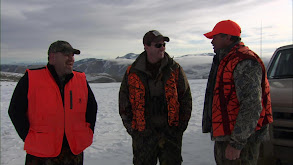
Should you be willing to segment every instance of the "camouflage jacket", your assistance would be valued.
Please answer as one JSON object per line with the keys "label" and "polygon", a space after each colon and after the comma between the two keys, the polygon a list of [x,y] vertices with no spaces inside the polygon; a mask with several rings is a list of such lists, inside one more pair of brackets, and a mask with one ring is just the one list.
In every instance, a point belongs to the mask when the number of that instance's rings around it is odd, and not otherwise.
{"label": "camouflage jacket", "polygon": [[213,95],[213,89],[215,85],[215,80],[217,73],[218,66],[220,62],[238,42],[228,48],[221,50],[215,55],[210,73],[206,91],[204,107],[202,124],[203,133],[211,132],[212,140],[219,141],[230,141],[230,145],[237,149],[242,149],[245,145],[247,141],[261,141],[267,137],[268,133],[268,127],[267,125],[258,131],[255,132],[255,127],[256,127],[260,112],[262,111],[262,105],[261,101],[262,91],[261,83],[262,77],[262,69],[260,65],[257,61],[248,59],[242,61],[238,63],[233,72],[233,77],[234,79],[237,97],[240,104],[240,108],[233,131],[231,135],[222,136],[218,137],[213,137],[212,126],[211,122]]}
{"label": "camouflage jacket", "polygon": [[[154,126],[163,125],[161,128],[165,129],[171,129],[177,132],[183,133],[186,129],[191,115],[192,107],[192,100],[189,83],[181,66],[177,63],[166,53],[164,59],[162,59],[159,69],[155,75],[148,69],[147,65],[147,56],[146,52],[142,52],[132,65],[130,72],[136,73],[140,78],[143,84],[147,84],[146,89],[145,99],[146,123],[146,128],[145,133],[153,129]],[[155,107],[150,104],[154,103],[150,100],[154,96],[159,96],[164,95],[164,86],[172,68],[179,68],[178,87],[177,91],[178,93],[178,101],[180,105],[179,110],[179,126],[175,128],[175,126],[170,127],[167,123],[168,117],[167,113],[163,113],[160,117],[153,113]],[[126,72],[123,78],[120,89],[119,94],[119,113],[122,119],[122,121],[128,133],[132,135],[137,131],[132,128],[132,119],[133,115],[130,101],[129,97],[128,74]],[[166,100],[162,99],[160,103],[162,105],[166,105]]]}

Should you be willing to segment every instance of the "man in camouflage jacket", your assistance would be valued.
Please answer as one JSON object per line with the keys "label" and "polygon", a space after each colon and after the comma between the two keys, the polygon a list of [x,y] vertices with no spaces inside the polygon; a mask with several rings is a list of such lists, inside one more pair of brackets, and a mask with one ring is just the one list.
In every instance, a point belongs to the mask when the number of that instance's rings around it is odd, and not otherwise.
{"label": "man in camouflage jacket", "polygon": [[266,76],[264,65],[258,56],[242,43],[240,36],[241,30],[238,24],[230,20],[226,20],[218,23],[211,32],[204,34],[208,39],[213,39],[211,43],[214,47],[215,54],[207,85],[203,114],[202,127],[204,133],[211,132],[211,137],[215,142],[214,152],[216,163],[220,165],[256,164],[259,154],[260,142],[266,138],[268,134],[268,123],[272,123],[272,115],[269,90],[269,85]]}
{"label": "man in camouflage jacket", "polygon": [[156,165],[158,158],[161,165],[180,165],[182,162],[181,150],[183,133],[186,129],[191,115],[192,107],[192,99],[189,85],[184,72],[180,65],[173,60],[165,51],[165,41],[169,42],[169,38],[161,35],[158,31],[154,30],[146,33],[143,40],[145,51],[140,54],[132,65],[128,67],[121,84],[119,95],[119,112],[123,123],[127,131],[131,136],[133,141],[133,164],[138,165]]}

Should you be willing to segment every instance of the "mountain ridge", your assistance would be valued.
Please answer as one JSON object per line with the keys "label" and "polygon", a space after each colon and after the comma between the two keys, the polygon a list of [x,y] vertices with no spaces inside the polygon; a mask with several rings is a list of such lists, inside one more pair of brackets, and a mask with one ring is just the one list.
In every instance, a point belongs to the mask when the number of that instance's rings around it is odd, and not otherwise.
{"label": "mountain ridge", "polygon": [[[73,69],[77,71],[83,72],[86,74],[88,82],[96,83],[121,82],[126,70],[128,66],[132,64],[135,59],[140,55],[133,53],[129,53],[121,57],[118,56],[114,59],[110,59],[106,60],[104,59],[88,58],[79,60],[74,63]],[[185,55],[178,57],[174,57],[174,60],[180,64],[185,72],[188,79],[207,79],[208,77],[214,54],[212,53],[204,53],[202,54],[191,54]],[[33,69],[37,68],[44,67],[45,63],[40,65],[39,63],[36,65],[32,64],[22,65],[24,64],[19,65],[15,64],[5,64],[1,65],[1,80],[7,81],[10,77],[11,81],[16,81],[19,79],[19,75],[16,77],[12,75],[11,76],[6,76],[10,73],[17,73],[24,74],[26,69]],[[264,60],[265,63],[268,63],[268,60]]]}

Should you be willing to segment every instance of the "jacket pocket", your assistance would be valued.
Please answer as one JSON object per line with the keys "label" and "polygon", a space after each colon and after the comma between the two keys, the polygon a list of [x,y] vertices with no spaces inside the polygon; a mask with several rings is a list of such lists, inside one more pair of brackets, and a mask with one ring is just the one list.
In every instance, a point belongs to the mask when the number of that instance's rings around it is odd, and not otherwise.
{"label": "jacket pocket", "polygon": [[58,155],[58,146],[57,141],[58,137],[56,137],[56,133],[50,131],[48,126],[35,126],[31,128],[30,127],[29,132],[25,140],[24,150],[28,151],[27,152],[27,153],[40,157],[54,157]]}
{"label": "jacket pocket", "polygon": [[73,153],[75,154],[79,154],[80,153],[85,149],[92,144],[93,138],[93,132],[90,128],[90,124],[88,123],[84,123],[86,124],[78,124],[74,125],[72,130],[73,132],[69,135],[68,133],[67,137],[70,144],[70,140],[72,145],[70,145],[71,148]]}

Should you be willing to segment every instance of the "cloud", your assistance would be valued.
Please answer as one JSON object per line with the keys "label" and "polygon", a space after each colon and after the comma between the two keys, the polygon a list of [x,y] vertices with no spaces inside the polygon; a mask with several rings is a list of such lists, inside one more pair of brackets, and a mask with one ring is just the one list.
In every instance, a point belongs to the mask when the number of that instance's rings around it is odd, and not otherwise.
{"label": "cloud", "polygon": [[[158,30],[163,34],[169,36],[171,40],[167,45],[167,49],[168,53],[175,56],[179,55],[212,52],[211,41],[205,38],[202,34],[211,30],[217,22],[226,19],[231,19],[239,23],[243,30],[243,40],[247,41],[255,45],[259,39],[259,33],[260,21],[263,21],[263,39],[269,39],[269,36],[275,35],[276,39],[284,43],[288,43],[291,37],[285,36],[283,32],[288,33],[292,33],[292,17],[288,22],[290,8],[288,8],[289,0],[257,0],[259,1],[247,0],[242,1],[234,0],[184,0],[180,1],[176,0],[170,0],[166,1],[158,0],[87,0],[79,1],[77,0],[65,1],[52,0],[48,1],[42,0],[37,1],[33,0],[1,0],[1,60],[5,59],[10,60],[14,58],[18,60],[35,59],[46,61],[46,53],[48,48],[51,43],[59,39],[66,40],[75,47],[80,49],[83,55],[78,58],[86,58],[90,57],[99,58],[114,58],[118,56],[122,56],[130,52],[139,53],[143,51],[142,38],[147,31],[154,29]],[[289,25],[291,21],[291,27],[283,26],[284,22]],[[276,30],[277,28],[283,31],[279,34]],[[278,12],[267,11],[276,9]]]}

